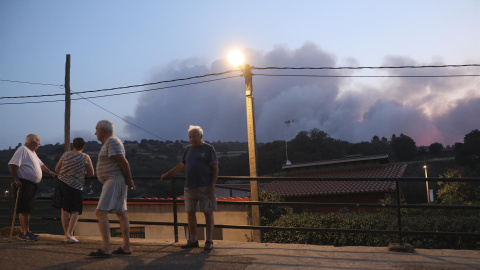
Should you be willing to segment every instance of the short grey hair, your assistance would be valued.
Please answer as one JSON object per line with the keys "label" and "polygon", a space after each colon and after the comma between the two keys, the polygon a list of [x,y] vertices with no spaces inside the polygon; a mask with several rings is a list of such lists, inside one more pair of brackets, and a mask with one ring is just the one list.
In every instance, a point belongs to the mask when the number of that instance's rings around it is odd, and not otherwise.
{"label": "short grey hair", "polygon": [[102,120],[97,123],[97,125],[98,127],[103,129],[105,132],[109,133],[113,133],[114,131],[114,127],[113,123],[108,120]]}
{"label": "short grey hair", "polygon": [[39,136],[38,136],[35,134],[28,134],[25,139],[25,141],[26,143],[38,140],[38,141],[40,140]]}
{"label": "short grey hair", "polygon": [[191,131],[195,130],[200,136],[203,136],[203,129],[199,126],[190,125],[188,130],[188,134]]}

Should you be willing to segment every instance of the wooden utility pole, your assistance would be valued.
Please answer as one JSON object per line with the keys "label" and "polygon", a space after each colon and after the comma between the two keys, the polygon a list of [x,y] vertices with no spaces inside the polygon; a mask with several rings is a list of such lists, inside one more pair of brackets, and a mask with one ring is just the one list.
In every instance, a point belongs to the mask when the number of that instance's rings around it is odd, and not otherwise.
{"label": "wooden utility pole", "polygon": [[[250,173],[250,177],[257,177],[256,146],[255,118],[254,107],[253,89],[251,68],[247,63],[244,69],[244,73],[246,89],[246,105],[248,137],[249,168]],[[260,226],[260,213],[258,205],[252,205],[252,225],[256,226]],[[253,201],[258,201],[258,185],[257,180],[250,180],[251,200]],[[260,230],[254,230],[253,238],[252,240],[256,242],[261,242],[260,234]]]}
{"label": "wooden utility pole", "polygon": [[70,54],[66,54],[65,75],[65,81],[64,85],[65,91],[65,120],[64,137],[65,151],[70,151],[70,117],[71,107],[70,86]]}

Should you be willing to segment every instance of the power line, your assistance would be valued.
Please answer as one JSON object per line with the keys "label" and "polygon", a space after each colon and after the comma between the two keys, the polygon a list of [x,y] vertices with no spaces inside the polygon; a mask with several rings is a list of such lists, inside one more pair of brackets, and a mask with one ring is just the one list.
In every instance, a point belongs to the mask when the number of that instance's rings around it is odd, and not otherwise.
{"label": "power line", "polygon": [[[188,86],[198,84],[229,79],[240,77],[242,77],[242,75],[235,75],[237,76],[233,76],[222,78],[209,80],[197,82],[188,83],[179,85],[168,86],[164,87],[149,89],[141,90],[130,92],[112,94],[97,96],[90,97],[86,98],[82,97],[81,98],[71,99],[72,101],[74,100],[78,100],[89,99],[105,97],[122,95],[138,93],[158,90]],[[0,103],[0,105],[12,105],[29,104],[44,103],[61,102],[65,101],[62,98],[58,100],[40,101],[20,102],[4,103]],[[76,92],[74,93],[80,96],[82,96],[78,94],[82,94],[85,92]]]}
{"label": "power line", "polygon": [[238,72],[242,70],[228,70],[228,71],[217,73],[213,73],[202,75],[195,76],[184,78],[168,80],[150,83],[135,85],[126,86],[102,89],[93,90],[80,92],[78,93],[88,93],[95,92],[108,91],[122,89],[137,87],[146,86],[165,83],[181,81],[202,78],[212,76],[218,76],[234,72]]}
{"label": "power line", "polygon": [[435,68],[458,67],[480,67],[480,64],[466,64],[462,65],[432,65],[410,66],[380,66],[374,67],[374,66],[352,67],[256,67],[252,66],[251,69],[260,69],[258,70],[274,69],[283,70],[281,69],[302,70],[327,70],[350,69],[393,69],[416,68]]}
{"label": "power line", "polygon": [[51,86],[56,86],[62,88],[64,87],[64,85],[52,84],[43,83],[33,82],[20,81],[12,80],[0,79],[0,81],[7,82],[17,83],[26,84],[36,85]]}
{"label": "power line", "polygon": [[[145,86],[158,84],[165,83],[195,79],[202,78],[210,76],[218,76],[234,72],[238,72],[242,70],[228,70],[228,71],[217,73],[213,73],[202,75],[184,78],[168,80],[150,83],[144,84],[135,85],[119,87],[110,88],[85,91],[77,92],[81,94],[85,93],[89,93],[105,91],[109,91],[129,88]],[[28,98],[41,97],[58,96],[62,96],[65,94],[63,93],[57,93],[59,94],[54,94],[34,95],[26,96],[4,97],[0,97],[0,99],[9,99]],[[134,93],[136,92],[131,92]]]}
{"label": "power line", "polygon": [[342,78],[347,78],[351,77],[356,78],[440,78],[445,77],[443,78],[458,77],[480,77],[480,75],[473,74],[469,75],[387,75],[383,76],[379,75],[380,76],[374,75],[357,75],[359,76],[353,75],[313,75],[291,74],[255,74],[257,73],[251,75],[261,76],[282,77],[326,77],[326,78],[330,77],[337,78],[335,77]]}
{"label": "power line", "polygon": [[76,94],[83,98],[82,99],[86,100],[94,105],[107,112],[124,121],[129,124],[146,132],[149,134],[154,136],[162,140],[166,141],[167,140],[163,138],[141,127],[125,119],[110,111],[95,103],[89,100],[89,98],[86,98],[77,93],[72,91],[75,95]]}

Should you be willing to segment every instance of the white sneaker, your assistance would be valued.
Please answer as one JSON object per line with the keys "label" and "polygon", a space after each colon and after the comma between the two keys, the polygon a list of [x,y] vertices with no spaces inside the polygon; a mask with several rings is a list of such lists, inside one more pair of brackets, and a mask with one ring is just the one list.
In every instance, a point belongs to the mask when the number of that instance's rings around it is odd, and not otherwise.
{"label": "white sneaker", "polygon": [[73,236],[72,237],[65,239],[65,243],[77,243],[80,241]]}

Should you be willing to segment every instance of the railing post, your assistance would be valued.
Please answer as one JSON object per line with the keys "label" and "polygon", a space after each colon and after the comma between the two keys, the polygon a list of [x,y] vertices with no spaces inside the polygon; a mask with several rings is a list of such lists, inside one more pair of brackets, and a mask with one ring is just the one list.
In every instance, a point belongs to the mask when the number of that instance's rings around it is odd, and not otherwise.
{"label": "railing post", "polygon": [[398,226],[398,239],[399,245],[403,245],[402,240],[402,236],[401,229],[402,231],[401,223],[400,198],[400,193],[399,182],[400,181],[396,180],[397,199],[397,208]]}
{"label": "railing post", "polygon": [[177,222],[178,224],[177,207],[176,182],[176,181],[174,178],[172,181],[173,204],[173,208],[174,226],[174,235],[175,243],[177,243],[179,241],[178,236],[178,227]]}

